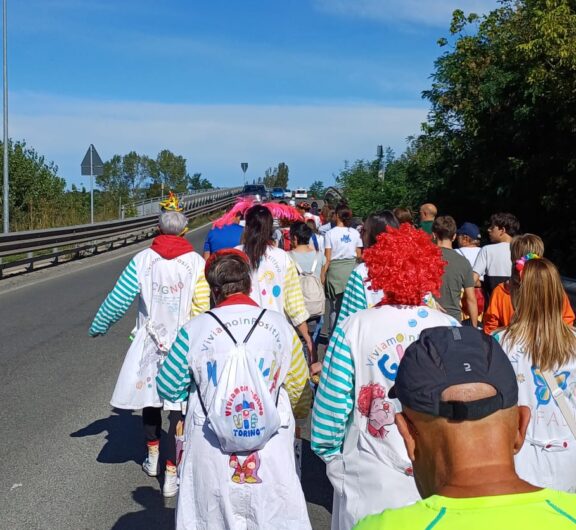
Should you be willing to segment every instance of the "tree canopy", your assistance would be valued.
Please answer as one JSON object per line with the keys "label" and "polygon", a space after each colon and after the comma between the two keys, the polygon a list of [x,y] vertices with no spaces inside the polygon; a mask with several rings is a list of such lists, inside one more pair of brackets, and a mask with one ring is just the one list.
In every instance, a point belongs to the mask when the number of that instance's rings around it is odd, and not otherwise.
{"label": "tree canopy", "polygon": [[[52,162],[48,162],[24,141],[10,142],[8,146],[9,180],[9,202],[11,229],[26,230],[40,227],[51,216],[63,206],[62,201],[65,194],[65,180],[57,175],[58,167]],[[3,146],[0,141],[0,174],[3,170]],[[3,183],[0,181],[0,203],[3,196]]]}
{"label": "tree canopy", "polygon": [[576,246],[565,244],[576,237],[576,218],[572,211],[576,182],[576,13],[574,0],[501,0],[499,7],[483,17],[458,11],[454,12],[449,35],[439,40],[443,52],[436,61],[431,87],[422,94],[432,104],[428,119],[419,135],[410,139],[408,149],[397,159],[386,161],[384,183],[377,179],[377,162],[359,161],[345,168],[337,179],[359,214],[367,213],[369,208],[398,206],[398,202],[415,206],[422,201],[434,201],[441,213],[452,214],[458,222],[472,221],[482,225],[494,211],[510,211],[520,219],[523,230],[540,234],[546,242],[547,252],[565,272],[576,275]]}
{"label": "tree canopy", "polygon": [[289,179],[289,168],[287,164],[281,161],[275,168],[268,168],[265,173],[263,180],[263,184],[268,188],[279,187],[285,189],[287,188]]}
{"label": "tree canopy", "polygon": [[[548,253],[573,270],[576,263],[576,250],[563,243],[576,233],[576,219],[571,212],[576,180],[576,90],[576,5],[570,0],[503,0],[500,7],[482,18],[454,11],[450,32],[455,41],[437,60],[432,86],[424,95],[432,105],[429,119],[415,149],[424,164],[421,173],[430,179],[429,198],[438,202],[442,210],[450,212],[460,219],[481,222],[496,210],[511,211],[519,217],[524,230],[543,235],[547,243]],[[440,46],[448,47],[447,40],[440,40]]]}

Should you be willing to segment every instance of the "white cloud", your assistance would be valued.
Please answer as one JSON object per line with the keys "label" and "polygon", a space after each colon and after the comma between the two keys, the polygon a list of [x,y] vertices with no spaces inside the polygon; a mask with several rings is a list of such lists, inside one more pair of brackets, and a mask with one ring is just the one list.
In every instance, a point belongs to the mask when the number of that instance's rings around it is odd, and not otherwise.
{"label": "white cloud", "polygon": [[266,168],[284,160],[291,169],[292,185],[307,184],[316,179],[327,181],[343,166],[343,161],[374,157],[377,144],[394,147],[398,152],[404,150],[406,137],[419,132],[419,126],[426,116],[425,108],[384,107],[373,104],[291,105],[284,106],[262,105],[196,105],[127,101],[106,101],[75,99],[29,93],[18,93],[11,98],[10,136],[17,139],[24,139],[40,153],[57,164],[69,184],[88,181],[79,176],[79,164],[89,144],[93,143],[104,160],[117,153],[124,154],[132,150],[154,156],[165,147],[188,159],[190,171],[198,171],[220,186],[235,185],[241,180],[240,162],[247,161],[250,165],[248,176],[252,178],[262,176]]}
{"label": "white cloud", "polygon": [[423,25],[448,27],[452,12],[456,9],[461,9],[466,13],[472,12],[485,13],[497,6],[497,0],[314,0],[316,7],[321,10],[330,13],[347,16],[353,16],[393,23],[414,23]]}

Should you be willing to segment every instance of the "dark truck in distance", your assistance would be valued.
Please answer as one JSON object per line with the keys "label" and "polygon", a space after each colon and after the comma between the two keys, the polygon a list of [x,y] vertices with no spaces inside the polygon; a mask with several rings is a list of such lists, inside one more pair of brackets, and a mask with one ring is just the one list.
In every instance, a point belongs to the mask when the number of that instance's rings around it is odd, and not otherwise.
{"label": "dark truck in distance", "polygon": [[268,192],[264,185],[254,184],[246,184],[240,194],[241,197],[247,197],[251,196],[253,197],[257,197],[261,200],[268,200]]}

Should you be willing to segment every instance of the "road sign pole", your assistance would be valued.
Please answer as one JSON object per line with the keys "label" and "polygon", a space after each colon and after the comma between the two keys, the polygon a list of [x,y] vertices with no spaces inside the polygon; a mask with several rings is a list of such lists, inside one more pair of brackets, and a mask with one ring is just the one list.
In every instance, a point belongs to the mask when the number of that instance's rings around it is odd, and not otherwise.
{"label": "road sign pole", "polygon": [[93,188],[93,149],[91,145],[90,148],[90,204],[91,220],[91,224],[94,224],[94,211]]}
{"label": "road sign pole", "polygon": [[90,145],[81,163],[81,175],[90,176],[90,223],[94,224],[94,176],[102,176],[104,172],[104,163],[92,143]]}
{"label": "road sign pole", "polygon": [[8,146],[9,142],[8,131],[8,92],[7,69],[7,0],[3,0],[3,231],[6,235],[10,231],[9,224],[9,177]]}

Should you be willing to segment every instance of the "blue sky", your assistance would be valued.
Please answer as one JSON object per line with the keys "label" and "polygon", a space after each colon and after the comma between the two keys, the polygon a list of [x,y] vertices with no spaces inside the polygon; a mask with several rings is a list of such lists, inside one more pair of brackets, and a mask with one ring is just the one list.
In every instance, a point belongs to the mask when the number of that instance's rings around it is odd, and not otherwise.
{"label": "blue sky", "polygon": [[288,0],[280,1],[111,0],[8,0],[10,115],[10,136],[25,140],[39,152],[57,164],[68,184],[89,183],[80,173],[80,163],[89,144],[93,142],[103,159],[134,150],[154,157],[164,147],[187,158],[189,173],[200,172],[218,186],[237,185],[241,180],[240,162],[249,162],[248,178],[262,176],[266,168],[284,160],[290,167],[291,186],[306,185],[317,179],[329,183],[347,160],[373,157],[378,143],[402,152],[408,135],[416,134],[427,113],[427,103],[419,97],[428,86],[434,60],[441,53],[435,41],[446,34],[453,8],[484,13],[496,5],[496,0]]}

